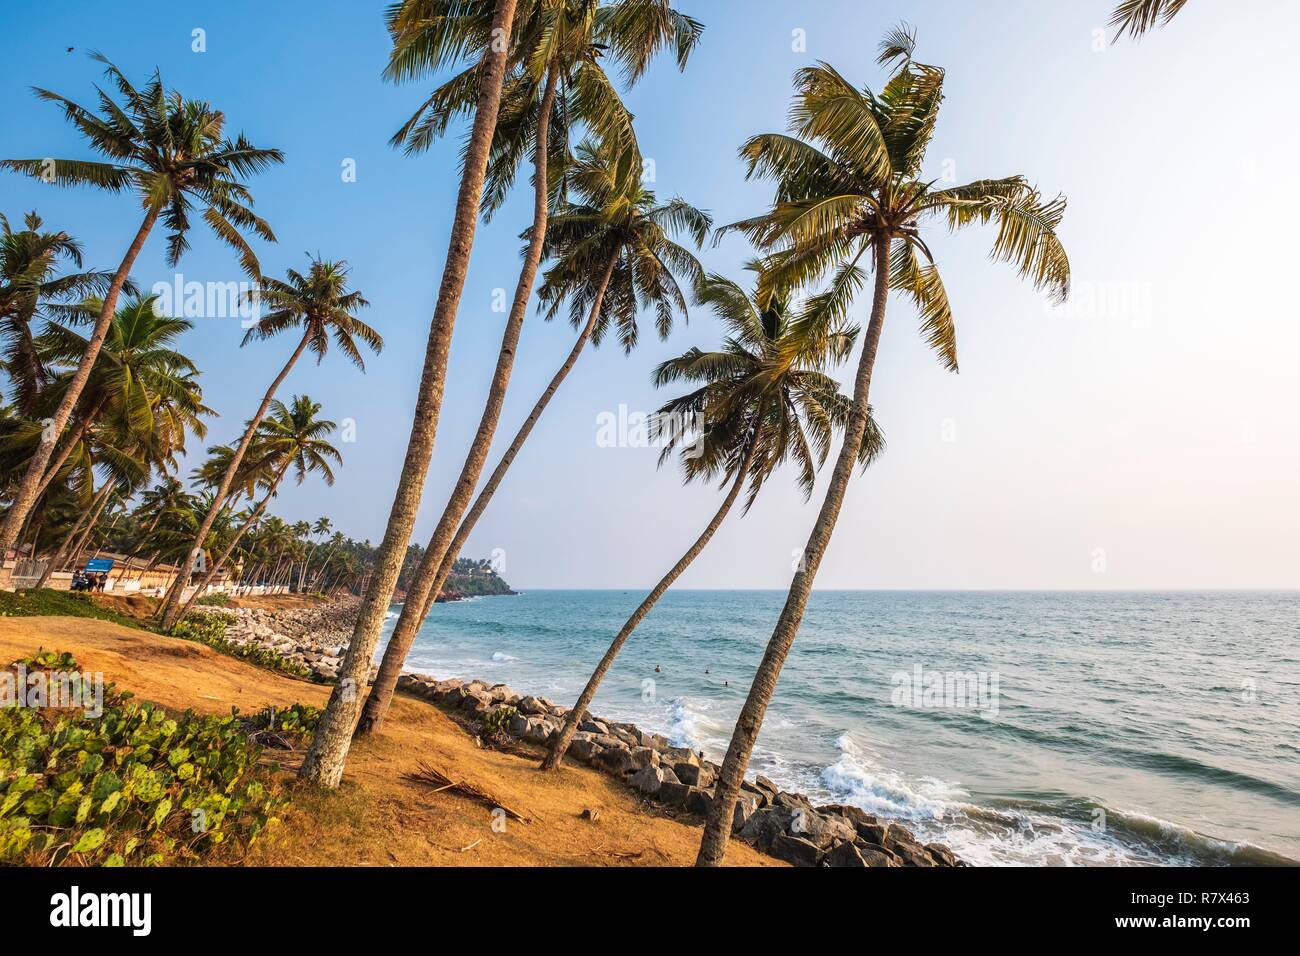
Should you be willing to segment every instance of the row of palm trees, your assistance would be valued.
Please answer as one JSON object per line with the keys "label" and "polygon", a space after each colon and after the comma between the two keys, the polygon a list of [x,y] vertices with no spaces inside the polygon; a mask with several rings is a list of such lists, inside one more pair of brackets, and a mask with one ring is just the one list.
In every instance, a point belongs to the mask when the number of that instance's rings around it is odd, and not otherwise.
{"label": "row of palm trees", "polygon": [[[387,13],[392,49],[386,75],[398,83],[453,70],[392,139],[410,153],[425,151],[462,116],[470,119],[458,196],[403,467],[383,540],[369,555],[360,614],[333,693],[301,768],[305,780],[337,786],[353,735],[378,731],[411,642],[469,535],[548,403],[586,349],[614,335],[626,352],[637,346],[640,310],[651,310],[664,337],[693,299],[716,312],[730,334],[717,352],[692,351],[655,369],[657,383],[689,382],[694,388],[664,408],[699,415],[701,456],[682,454],[685,478],[719,481],[725,496],[712,520],[613,638],[542,766],[558,768],[576,726],[622,646],[656,602],[707,544],[747,488],[744,511],[779,465],[790,461],[807,496],[839,433],[840,445],[809,540],[729,745],[697,862],[720,864],[744,771],[855,469],[880,453],[884,442],[871,417],[870,385],[891,290],[914,301],[924,337],[950,371],[958,368],[953,314],[924,233],[938,218],[952,230],[979,223],[997,227],[992,253],[1053,297],[1068,292],[1069,262],[1056,235],[1065,200],[1045,198],[1020,175],[938,190],[919,174],[943,98],[944,70],[915,60],[915,37],[904,27],[887,34],[878,60],[893,71],[879,92],[856,87],[827,63],[797,73],[789,133],[755,135],[740,150],[750,175],[776,183],[770,208],[716,231],[745,235],[756,248],[753,289],[704,271],[694,254],[714,230],[710,216],[680,198],[662,201],[645,185],[634,124],[603,64],[618,63],[625,87],[636,83],[663,50],[684,70],[704,28],[665,0],[402,0]],[[94,371],[108,339],[132,264],[159,217],[169,230],[169,261],[181,256],[194,203],[218,236],[235,248],[272,310],[248,336],[259,340],[293,327],[303,334],[237,443],[216,453],[205,468],[210,489],[194,527],[158,518],[190,544],[162,615],[168,627],[181,615],[191,563],[241,497],[250,504],[246,519],[219,545],[211,573],[239,547],[278,539],[264,509],[288,471],[331,473],[323,446],[290,459],[274,437],[277,421],[300,440],[324,441],[311,413],[289,425],[303,397],[284,407],[274,393],[306,349],[322,358],[331,340],[360,367],[359,343],[378,351],[380,336],[353,315],[365,300],[345,287],[346,268],[322,261],[278,284],[264,278],[243,232],[273,241],[242,179],[282,159],[278,152],[223,138],[223,114],[165,90],[157,73],[141,92],[105,61],[122,103],[101,93],[98,115],[43,90],[109,162],[58,161],[54,181],[136,193],[143,219],[117,271],[65,277],[68,287],[34,295],[58,318],[93,325],[88,339],[64,339],[63,362],[79,361],[55,384],[29,377],[52,411],[39,430],[32,403],[14,419],[29,444],[0,534],[0,547],[12,546],[34,509],[62,469],[89,456],[85,437],[104,408],[126,408],[124,399],[107,400],[81,432],[77,409],[95,408]],[[405,570],[407,599],[368,697],[360,695],[394,589],[412,552],[410,539],[436,437],[454,325],[479,218],[499,211],[526,156],[532,161],[534,202],[519,278],[479,427],[428,545]],[[578,335],[571,350],[481,488],[529,302],[535,292],[548,320],[565,308]],[[1135,35],[1176,13],[1185,0],[1124,2],[1115,23]],[[850,396],[828,374],[858,343],[861,347]],[[33,347],[18,329],[7,364],[20,373]],[[3,165],[31,175],[50,175],[42,160],[10,160]],[[76,259],[75,243],[51,238],[46,256]],[[871,282],[865,335],[850,317]],[[184,380],[187,368],[172,361],[169,377]],[[32,387],[15,387],[15,402],[28,402]],[[662,461],[686,438],[670,440]]]}
{"label": "row of palm trees", "polygon": [[[790,647],[855,465],[878,455],[883,441],[870,416],[869,388],[890,290],[911,296],[921,316],[923,334],[949,370],[958,366],[951,308],[921,227],[941,215],[953,229],[974,223],[997,224],[993,253],[1054,296],[1066,294],[1070,266],[1054,232],[1066,208],[1063,199],[1046,199],[1019,175],[938,191],[919,174],[942,100],[943,70],[914,60],[915,38],[904,28],[887,35],[879,61],[894,71],[880,93],[856,88],[826,63],[798,73],[790,133],[755,136],[741,148],[751,174],[777,181],[771,209],[722,229],[745,234],[759,251],[753,293],[720,276],[706,275],[681,235],[698,248],[713,229],[709,216],[680,199],[661,204],[642,181],[635,135],[610,100],[605,124],[584,117],[587,135],[572,151],[564,135],[527,138],[525,122],[545,122],[557,98],[553,73],[561,73],[560,88],[579,88],[568,38],[592,56],[637,51],[626,79],[634,82],[658,47],[674,44],[682,68],[703,29],[696,21],[655,0],[442,4],[413,0],[394,7],[388,24],[394,40],[388,75],[403,80],[468,59],[394,139],[422,149],[475,97],[474,124],[463,170],[462,193],[486,195],[481,211],[492,214],[511,178],[507,167],[532,150],[536,199],[516,305],[527,304],[534,259],[548,264],[537,294],[549,319],[566,304],[580,338],[467,511],[497,420],[518,335],[510,320],[480,431],[417,572],[370,694],[359,696],[378,636],[378,613],[390,601],[397,570],[377,569],[336,686],[301,771],[304,778],[333,787],[340,780],[351,737],[379,729],[407,652],[451,561],[531,429],[585,345],[615,331],[626,350],[636,346],[639,310],[652,309],[662,336],[687,309],[687,294],[713,308],[732,333],[718,352],[693,351],[656,369],[660,385],[682,380],[698,386],[664,408],[702,415],[702,456],[682,457],[686,478],[719,478],[726,492],[717,514],[616,634],[548,752],[543,769],[559,767],[574,730],[624,643],[660,597],[708,543],[747,485],[747,507],[779,463],[793,461],[806,494],[838,431],[842,440],[823,505],[726,757],[699,859],[704,866],[721,862],[738,788],[782,662]],[[383,548],[405,542],[430,456],[447,355],[439,348],[456,317],[452,306],[435,313],[410,448]],[[843,395],[825,369],[848,357],[859,332],[849,316],[872,273],[871,310],[851,396]],[[470,250],[453,242],[442,280],[456,291]],[[491,148],[475,153],[475,136],[490,140]],[[797,307],[790,305],[803,289],[815,292]],[[557,209],[543,190],[555,184]],[[491,138],[482,127],[490,120],[499,127]],[[459,206],[458,226],[473,225]]]}

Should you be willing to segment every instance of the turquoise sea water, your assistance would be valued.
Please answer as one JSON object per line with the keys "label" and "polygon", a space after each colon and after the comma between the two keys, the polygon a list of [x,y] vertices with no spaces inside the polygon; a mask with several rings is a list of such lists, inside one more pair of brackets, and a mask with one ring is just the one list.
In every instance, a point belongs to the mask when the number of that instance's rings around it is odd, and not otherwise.
{"label": "turquoise sea water", "polygon": [[[925,839],[944,842],[974,864],[1236,864],[1300,859],[1300,593],[815,592],[764,725],[750,769],[821,801],[852,803],[882,815],[906,819]],[[719,762],[785,592],[681,591],[669,593],[631,639],[597,696],[593,712],[661,732]],[[570,706],[612,636],[643,595],[630,591],[542,591],[435,606],[413,649],[407,669],[447,677],[481,677]]]}

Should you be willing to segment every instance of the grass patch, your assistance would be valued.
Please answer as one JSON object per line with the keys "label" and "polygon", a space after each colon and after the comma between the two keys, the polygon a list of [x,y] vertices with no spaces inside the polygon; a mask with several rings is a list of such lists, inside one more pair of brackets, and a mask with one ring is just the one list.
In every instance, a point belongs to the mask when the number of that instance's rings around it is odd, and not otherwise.
{"label": "grass patch", "polygon": [[[289,800],[270,769],[259,763],[262,749],[249,732],[265,722],[264,715],[242,720],[234,707],[229,717],[201,716],[189,711],[174,716],[151,702],[138,703],[110,684],[104,688],[102,715],[93,718],[81,709],[6,707],[0,710],[0,862],[30,865],[153,865],[198,862],[218,854],[239,857],[276,825]],[[28,672],[78,671],[71,654],[42,653],[22,661]],[[284,711],[297,719],[278,725],[279,734],[298,734],[315,709],[295,706]]]}
{"label": "grass patch", "polygon": [[88,594],[68,592],[49,589],[10,592],[0,591],[0,616],[16,617],[37,616],[68,616],[98,619],[137,629],[144,629],[144,625],[140,620],[96,604]]}
{"label": "grass patch", "polygon": [[[0,617],[65,616],[92,618],[128,627],[162,633],[147,622],[99,605],[87,594],[47,589],[0,592]],[[169,636],[201,643],[219,652],[260,667],[302,679],[316,679],[312,671],[272,650],[253,644],[237,644],[224,638],[226,630],[235,619],[231,615],[218,612],[205,612],[198,614],[190,614],[175,625]]]}
{"label": "grass patch", "polygon": [[224,607],[229,607],[231,602],[228,594],[220,592],[214,592],[201,597],[194,603],[201,606]]}

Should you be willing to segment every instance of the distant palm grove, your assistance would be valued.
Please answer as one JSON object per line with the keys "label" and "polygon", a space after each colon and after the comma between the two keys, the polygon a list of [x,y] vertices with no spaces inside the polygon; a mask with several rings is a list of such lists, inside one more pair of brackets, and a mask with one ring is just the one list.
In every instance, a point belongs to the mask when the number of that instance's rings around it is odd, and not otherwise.
{"label": "distant palm grove", "polygon": [[[419,189],[423,152],[463,150],[446,257],[428,264],[433,305],[417,395],[396,416],[411,423],[402,466],[393,476],[386,528],[378,543],[353,541],[334,527],[343,515],[289,523],[274,515],[277,499],[306,482],[333,483],[345,449],[322,375],[309,395],[282,387],[298,363],[329,363],[352,375],[403,358],[384,354],[383,325],[415,316],[367,318],[368,298],[355,285],[342,249],[308,257],[280,275],[264,275],[257,250],[284,237],[256,212],[257,175],[294,157],[245,137],[217,104],[188,99],[170,76],[129,76],[101,54],[102,89],[33,92],[81,138],[75,155],[48,159],[52,127],[30,130],[30,158],[0,158],[0,172],[116,196],[121,231],[110,261],[88,264],[74,222],[48,222],[35,210],[0,214],[0,505],[0,571],[14,587],[65,586],[95,558],[114,561],[116,588],[153,597],[154,627],[170,633],[209,589],[352,593],[361,600],[353,634],[299,775],[329,789],[340,784],[354,736],[379,733],[411,646],[438,598],[512,593],[494,563],[461,555],[468,538],[575,364],[602,344],[632,353],[649,330],[663,339],[694,310],[718,322],[722,336],[649,370],[659,388],[682,388],[660,410],[696,423],[664,443],[660,464],[676,459],[686,480],[717,485],[717,510],[611,640],[538,770],[558,773],[575,730],[624,644],[725,522],[742,520],[769,480],[792,480],[809,501],[808,537],[723,760],[697,863],[720,865],[751,754],[852,480],[888,449],[872,416],[871,389],[885,318],[901,307],[945,370],[958,370],[955,312],[927,240],[932,233],[980,227],[995,259],[1056,300],[1069,294],[1070,262],[1057,234],[1067,201],[1014,171],[961,185],[941,184],[923,171],[944,98],[945,70],[924,60],[916,35],[905,23],[887,32],[878,50],[883,83],[865,88],[826,62],[793,75],[788,127],[735,144],[748,177],[771,184],[770,202],[740,222],[714,224],[705,198],[652,190],[626,93],[652,70],[688,71],[706,26],[668,0],[402,0],[388,7],[389,62],[375,65],[391,83],[422,84],[428,95],[390,143],[411,156],[411,184]],[[252,285],[243,303],[256,313],[236,347],[267,351],[279,372],[249,386],[241,406],[217,410],[205,404],[200,363],[185,348],[191,323],[132,278],[145,245],[162,245],[170,268],[181,263],[195,228],[211,231]],[[463,451],[436,444],[454,327],[479,227],[523,233],[519,272],[475,434]],[[569,320],[573,346],[512,434],[497,431],[528,312]],[[1111,15],[1117,39],[1167,23],[1187,0],[1125,0]],[[412,539],[435,449],[440,469],[457,476],[427,543]],[[743,236],[752,251],[745,276],[708,273],[697,256],[721,235]],[[532,198],[528,222],[495,223],[513,190]],[[372,683],[370,671],[394,598],[402,603]]]}

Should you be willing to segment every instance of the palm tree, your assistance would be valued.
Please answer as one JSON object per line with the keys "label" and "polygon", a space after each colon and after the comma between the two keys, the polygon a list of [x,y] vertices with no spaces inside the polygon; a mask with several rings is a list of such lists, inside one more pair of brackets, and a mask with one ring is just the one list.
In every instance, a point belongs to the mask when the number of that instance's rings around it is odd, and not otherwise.
{"label": "palm tree", "polygon": [[191,555],[183,560],[177,577],[172,584],[162,610],[161,629],[169,632],[178,618],[184,591],[188,585],[195,558],[225,501],[237,470],[274,398],[277,390],[304,352],[310,348],[320,363],[328,352],[331,341],[351,362],[364,371],[364,361],[357,342],[377,353],[382,349],[383,340],[379,333],[353,314],[368,303],[361,293],[347,288],[348,269],[345,262],[331,262],[313,258],[306,276],[293,269],[287,271],[285,281],[263,278],[257,296],[271,308],[245,335],[243,343],[268,339],[289,329],[302,329],[297,346],[266,391],[257,410],[247,424],[242,437],[217,488],[211,510],[200,525]]}
{"label": "palm tree", "polygon": [[[186,427],[201,438],[207,429],[199,417],[213,412],[201,403],[202,393],[195,380],[198,370],[191,360],[172,347],[179,337],[194,326],[187,320],[159,315],[155,309],[156,297],[132,298],[114,314],[95,364],[83,390],[76,426],[64,437],[36,491],[38,498],[63,467],[88,428],[104,413],[119,415],[131,433],[142,438],[154,432],[180,427],[179,444],[181,448]],[[38,353],[46,364],[76,366],[90,343],[70,326],[51,320],[36,341]],[[74,322],[93,319],[103,305],[92,298],[78,306],[60,311]],[[58,385],[49,390],[58,393]]]}
{"label": "palm tree", "polygon": [[1186,6],[1187,0],[1122,0],[1112,13],[1110,25],[1118,29],[1115,36],[1116,41],[1127,32],[1134,38],[1139,37],[1158,25],[1165,26]]}
{"label": "palm tree", "polygon": [[8,374],[13,390],[10,399],[19,415],[31,417],[49,376],[37,351],[32,325],[40,317],[44,303],[92,295],[103,295],[112,279],[111,273],[83,272],[56,275],[59,261],[66,260],[80,267],[82,263],[81,245],[65,231],[49,232],[42,230],[43,220],[33,211],[24,217],[24,230],[13,230],[6,216],[0,215],[0,363]]}
{"label": "palm tree", "polygon": [[687,304],[673,271],[683,274],[692,288],[700,283],[704,273],[693,255],[669,236],[685,231],[699,246],[713,224],[707,214],[676,198],[662,205],[640,181],[639,170],[628,171],[614,145],[605,142],[598,147],[588,143],[578,147],[572,183],[585,203],[566,207],[551,219],[547,254],[554,259],[539,295],[549,305],[548,320],[569,300],[572,323],[581,330],[572,349],[536,403],[465,516],[450,546],[440,556],[427,551],[407,591],[407,599],[385,650],[360,726],[373,733],[387,709],[404,661],[419,628],[448,575],[464,539],[487,506],[535,424],[590,340],[598,344],[613,330],[629,353],[638,339],[637,314],[641,304],[655,308],[659,336],[668,337],[676,314],[686,315]]}
{"label": "palm tree", "polygon": [[166,89],[157,70],[142,91],[136,89],[116,66],[96,53],[122,98],[121,105],[99,90],[101,116],[48,89],[35,89],[38,97],[61,106],[65,116],[109,162],[35,159],[0,160],[0,166],[61,185],[89,185],[115,192],[132,189],[139,197],[145,214],[106,290],[87,348],[51,421],[52,440],[41,442],[27,467],[12,505],[0,527],[0,555],[13,544],[35,500],[37,488],[53,450],[53,440],[63,433],[93,368],[116,309],[118,297],[145,242],[160,217],[169,231],[167,263],[174,267],[188,245],[189,218],[196,200],[203,208],[202,217],[220,240],[235,248],[246,271],[253,276],[260,274],[257,259],[240,230],[248,230],[271,242],[275,238],[269,226],[251,210],[252,196],[240,179],[283,160],[279,150],[256,148],[241,135],[232,141],[223,137],[226,116],[206,103],[186,100],[178,93]]}
{"label": "palm tree", "polygon": [[1064,215],[1065,199],[1046,201],[1020,175],[934,191],[918,174],[942,103],[943,70],[913,61],[914,35],[905,26],[889,32],[881,46],[880,64],[898,64],[879,96],[854,87],[829,65],[821,64],[797,72],[791,136],[766,134],[754,137],[741,149],[751,171],[777,180],[776,202],[768,214],[734,225],[768,251],[761,289],[808,286],[831,271],[830,285],[810,302],[806,323],[816,332],[841,320],[867,277],[858,263],[869,257],[875,272],[870,318],[854,382],[852,410],[823,501],[784,606],[735,727],[722,767],[696,865],[720,866],[730,834],[735,801],[769,701],[807,605],[811,587],[833,531],[867,424],[869,390],[890,288],[910,294],[920,313],[923,334],[949,370],[957,367],[955,331],[943,282],[921,235],[921,225],[943,214],[950,229],[994,221],[999,225],[991,256],[1011,263],[1037,286],[1062,299],[1068,294],[1069,262],[1055,231]]}
{"label": "palm tree", "polygon": [[301,778],[332,789],[340,782],[376,642],[414,525],[435,440],[445,384],[451,339],[473,244],[483,186],[512,39],[517,0],[494,0],[492,18],[487,31],[456,32],[467,7],[480,8],[487,0],[421,0],[431,20],[442,16],[445,29],[429,39],[427,65],[433,69],[468,55],[476,55],[481,65],[474,117],[465,152],[463,170],[440,288],[430,328],[408,445],[385,532],[348,649],[340,666],[339,677],[300,769]]}
{"label": "palm tree", "polygon": [[[305,395],[295,396],[289,406],[274,400],[268,414],[259,425],[255,454],[258,474],[267,476],[264,480],[265,494],[234,533],[182,609],[182,616],[195,599],[205,591],[225,564],[247,530],[258,523],[285,476],[292,467],[296,483],[301,485],[311,473],[319,473],[328,485],[333,485],[335,477],[330,462],[341,463],[341,455],[327,438],[337,427],[334,422],[316,417],[322,406]],[[301,521],[292,530],[298,535],[306,534],[310,526]]]}
{"label": "palm tree", "polygon": [[[545,244],[549,220],[548,191],[567,192],[569,171],[568,136],[580,122],[596,133],[625,167],[639,172],[642,165],[629,114],[598,61],[604,50],[611,50],[632,82],[641,77],[657,49],[673,44],[678,65],[682,69],[704,28],[696,21],[673,10],[667,0],[622,0],[602,6],[598,0],[568,0],[533,7],[519,39],[520,63],[507,82],[488,172],[488,199],[484,206],[490,215],[505,199],[521,158],[531,149],[534,156],[534,216],[520,273],[481,420],[448,501],[430,539],[421,564],[408,589],[408,600],[418,608],[438,593],[432,586],[484,469],[501,414],[524,319]],[[463,74],[438,89],[393,140],[414,149],[426,148],[434,131],[445,131],[449,117],[468,106],[464,99],[468,85]],[[377,679],[376,689],[358,724],[358,734],[377,732],[397,677],[392,660]],[[561,167],[553,185],[548,178],[547,152],[556,151]],[[551,115],[559,89],[558,113],[562,123],[554,141],[550,134]],[[390,644],[398,671],[409,649]],[[538,105],[538,81],[544,84]]]}
{"label": "palm tree", "polygon": [[[816,473],[829,451],[834,431],[847,426],[853,403],[822,369],[830,359],[840,360],[849,353],[858,330],[846,329],[807,339],[810,324],[798,322],[785,295],[773,295],[765,304],[748,296],[735,282],[710,274],[699,291],[700,303],[711,305],[731,333],[720,352],[692,350],[657,367],[654,380],[659,387],[681,380],[701,383],[699,388],[666,404],[659,412],[670,424],[660,463],[679,445],[686,481],[718,477],[729,489],[719,509],[693,544],[651,591],[623,625],[598,664],[551,745],[541,769],[559,768],[574,734],[604,678],[628,638],[664,594],[707,546],[747,483],[749,487],[743,511],[747,512],[766,480],[787,459],[798,465],[796,480],[806,499],[811,496]],[[883,436],[870,417],[858,458],[865,466],[883,450]],[[698,436],[684,425],[695,420],[703,424]]]}

